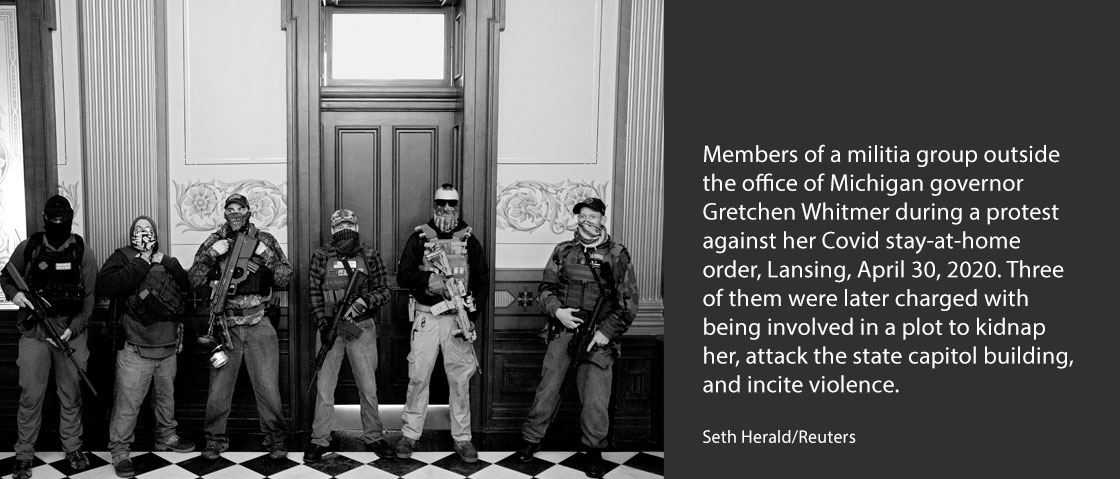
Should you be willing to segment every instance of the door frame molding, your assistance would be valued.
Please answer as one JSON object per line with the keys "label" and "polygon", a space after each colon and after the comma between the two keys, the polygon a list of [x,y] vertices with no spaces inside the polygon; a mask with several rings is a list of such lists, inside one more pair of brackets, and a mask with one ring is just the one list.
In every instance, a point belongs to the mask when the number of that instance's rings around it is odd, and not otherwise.
{"label": "door frame molding", "polygon": [[[357,107],[366,101],[343,89],[322,90],[321,18],[322,0],[282,0],[279,26],[286,32],[287,66],[287,129],[289,224],[289,254],[294,273],[289,287],[290,343],[289,369],[294,376],[288,392],[293,431],[309,430],[313,414],[313,399],[305,394],[311,374],[309,339],[314,337],[309,304],[307,271],[312,252],[319,240],[323,226],[322,164],[321,112],[326,108],[343,110]],[[494,238],[492,232],[496,219],[496,143],[498,42],[504,19],[504,0],[465,0],[457,3],[464,17],[463,145],[463,162],[458,181],[469,188],[462,188],[464,218],[471,224],[487,252],[490,271],[494,266]],[[479,431],[489,415],[485,407],[492,375],[480,377],[471,390],[472,428]],[[480,353],[485,371],[491,364],[493,303],[488,300],[480,326],[483,336]],[[434,108],[456,107],[455,101],[435,94],[430,100]],[[392,108],[392,100],[377,103],[379,108]],[[491,291],[495,277],[491,273]],[[323,94],[329,100],[324,105]]]}
{"label": "door frame molding", "polygon": [[52,29],[57,29],[55,0],[28,0],[16,2],[2,2],[6,4],[16,4],[16,17],[18,44],[22,132],[26,222],[27,234],[39,230],[42,224],[41,213],[48,197],[57,193],[58,185],[56,139]]}

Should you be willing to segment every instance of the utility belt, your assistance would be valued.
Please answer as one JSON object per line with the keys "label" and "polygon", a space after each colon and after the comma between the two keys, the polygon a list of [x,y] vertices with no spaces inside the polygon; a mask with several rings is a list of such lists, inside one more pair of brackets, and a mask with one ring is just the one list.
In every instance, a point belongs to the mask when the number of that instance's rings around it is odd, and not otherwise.
{"label": "utility belt", "polygon": [[157,347],[142,346],[126,341],[124,345],[124,349],[131,350],[141,357],[148,359],[163,359],[176,354],[177,349],[177,345],[173,345]]}
{"label": "utility belt", "polygon": [[249,316],[262,311],[268,306],[265,302],[258,305],[243,309],[223,309],[223,316],[227,318]]}
{"label": "utility belt", "polygon": [[[455,307],[453,302],[449,300],[445,300],[435,305],[426,305],[416,302],[414,298],[410,298],[410,310],[429,313],[436,316],[447,315],[454,315],[458,314],[458,310]],[[415,313],[410,316],[415,316]]]}
{"label": "utility belt", "polygon": [[[254,320],[246,322],[243,318],[254,315],[265,310],[268,303],[261,303],[259,305],[243,309],[226,309],[222,311],[224,323],[227,327],[242,326],[251,326],[257,324],[264,316],[264,314]],[[241,318],[241,322],[237,321]]]}

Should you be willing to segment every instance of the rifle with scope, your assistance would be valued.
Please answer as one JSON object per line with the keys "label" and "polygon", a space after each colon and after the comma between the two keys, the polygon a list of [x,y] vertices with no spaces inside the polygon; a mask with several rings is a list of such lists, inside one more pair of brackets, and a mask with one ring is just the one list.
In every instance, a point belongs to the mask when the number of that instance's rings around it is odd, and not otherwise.
{"label": "rifle with scope", "polygon": [[232,340],[225,322],[224,307],[228,297],[235,293],[237,286],[261,266],[257,263],[251,260],[259,241],[256,237],[240,232],[228,254],[225,267],[219,279],[212,288],[210,305],[209,326],[206,335],[198,337],[197,342],[211,352],[210,362],[217,369],[226,363],[227,357],[225,351],[233,348]]}

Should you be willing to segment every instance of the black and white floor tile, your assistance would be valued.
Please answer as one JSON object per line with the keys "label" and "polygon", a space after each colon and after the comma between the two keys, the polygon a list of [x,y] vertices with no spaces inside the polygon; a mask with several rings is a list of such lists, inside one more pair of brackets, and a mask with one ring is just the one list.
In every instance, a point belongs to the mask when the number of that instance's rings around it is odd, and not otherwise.
{"label": "black and white floor tile", "polygon": [[[198,453],[148,452],[133,452],[132,457],[139,478],[171,479],[249,479],[258,478],[281,479],[462,479],[467,477],[477,479],[554,479],[586,477],[584,456],[575,452],[542,451],[528,464],[516,461],[513,452],[480,451],[478,463],[470,464],[461,461],[454,452],[415,452],[411,459],[379,459],[375,454],[366,452],[337,452],[324,457],[323,461],[310,465],[302,464],[302,452],[291,452],[285,460],[271,460],[265,452],[231,452],[224,452],[220,459],[212,461],[202,458]],[[107,479],[116,477],[111,462],[111,455],[107,452],[90,453],[90,468],[80,471],[71,470],[62,452],[38,452],[34,464],[33,479]],[[663,477],[664,454],[660,452],[607,452],[602,455],[612,465],[604,477],[612,479],[654,479]],[[15,460],[12,452],[1,452],[0,457],[0,474],[3,479],[10,479]]]}

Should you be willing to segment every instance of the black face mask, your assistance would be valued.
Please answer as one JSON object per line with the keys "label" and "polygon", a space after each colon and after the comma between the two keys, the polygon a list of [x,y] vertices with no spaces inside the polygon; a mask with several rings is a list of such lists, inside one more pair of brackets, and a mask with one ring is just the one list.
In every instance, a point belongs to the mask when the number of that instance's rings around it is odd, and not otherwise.
{"label": "black face mask", "polygon": [[344,229],[332,234],[332,246],[341,254],[346,255],[350,255],[356,252],[360,246],[359,233],[352,230]]}
{"label": "black face mask", "polygon": [[55,246],[61,245],[71,234],[72,220],[68,220],[60,223],[46,221],[44,229],[46,238],[49,243]]}

